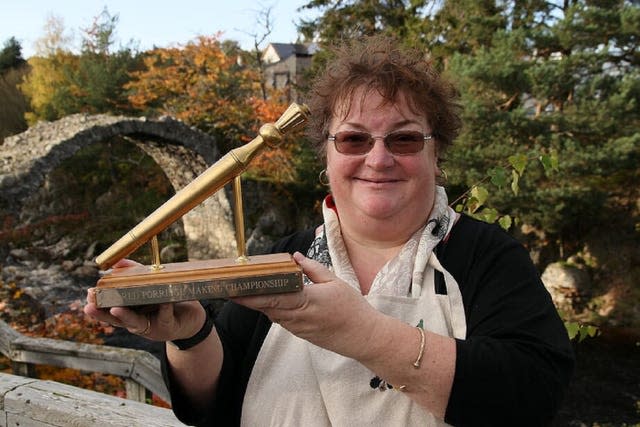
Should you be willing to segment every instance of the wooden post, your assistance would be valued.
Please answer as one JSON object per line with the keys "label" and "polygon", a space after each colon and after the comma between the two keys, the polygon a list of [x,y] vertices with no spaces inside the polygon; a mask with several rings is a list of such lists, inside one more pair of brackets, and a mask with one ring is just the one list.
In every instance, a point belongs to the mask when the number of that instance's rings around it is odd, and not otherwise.
{"label": "wooden post", "polygon": [[146,397],[147,391],[145,387],[130,378],[126,378],[125,381],[126,394],[126,398],[132,400],[140,402],[146,403]]}
{"label": "wooden post", "polygon": [[37,373],[34,364],[30,363],[11,361],[12,373],[19,376],[33,378],[37,378]]}

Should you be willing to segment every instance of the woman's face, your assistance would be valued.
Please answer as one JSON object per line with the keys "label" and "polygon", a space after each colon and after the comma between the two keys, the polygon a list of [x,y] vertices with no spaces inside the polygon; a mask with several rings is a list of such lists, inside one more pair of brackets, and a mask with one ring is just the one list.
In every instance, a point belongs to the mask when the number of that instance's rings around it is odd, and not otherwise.
{"label": "woman's face", "polygon": [[335,115],[329,126],[329,134],[333,135],[341,131],[364,131],[376,136],[374,145],[368,153],[360,155],[346,155],[336,151],[335,144],[331,141],[327,141],[327,172],[332,193],[341,219],[347,214],[356,224],[367,225],[380,220],[393,221],[393,226],[404,225],[415,230],[425,222],[433,206],[437,168],[437,160],[433,140],[426,141],[421,152],[408,155],[394,155],[387,150],[381,137],[395,131],[418,131],[429,135],[432,131],[425,118],[412,112],[404,98],[400,97],[398,102],[384,104],[382,98],[376,90],[365,93],[360,89],[355,92],[350,111],[345,118]]}

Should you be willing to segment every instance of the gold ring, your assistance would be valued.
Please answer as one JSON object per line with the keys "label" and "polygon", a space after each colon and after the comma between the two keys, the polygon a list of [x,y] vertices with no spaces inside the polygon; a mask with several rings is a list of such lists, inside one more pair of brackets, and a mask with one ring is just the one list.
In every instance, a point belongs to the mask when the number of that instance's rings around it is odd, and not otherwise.
{"label": "gold ring", "polygon": [[144,330],[138,333],[138,334],[143,336],[148,334],[150,331],[151,326],[151,322],[149,316],[150,315],[146,315],[147,324]]}

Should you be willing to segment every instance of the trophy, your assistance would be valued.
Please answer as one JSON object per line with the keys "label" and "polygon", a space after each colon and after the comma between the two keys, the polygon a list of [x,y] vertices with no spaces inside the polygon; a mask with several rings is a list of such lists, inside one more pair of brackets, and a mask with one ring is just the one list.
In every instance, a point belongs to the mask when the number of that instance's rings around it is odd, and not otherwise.
{"label": "trophy", "polygon": [[[251,142],[231,150],[102,253],[94,259],[103,272],[95,287],[96,305],[102,308],[117,306],[141,306],[160,303],[272,293],[293,292],[302,289],[302,272],[289,253],[246,256],[240,175],[247,167],[250,162],[266,145],[272,147],[279,145],[286,133],[306,122],[310,113],[306,106],[293,103],[275,123],[264,124]],[[238,256],[234,259],[204,260],[161,264],[157,236],[160,232],[231,181],[234,197],[234,222]],[[139,265],[108,270],[118,261],[148,242],[151,244],[152,266]]]}

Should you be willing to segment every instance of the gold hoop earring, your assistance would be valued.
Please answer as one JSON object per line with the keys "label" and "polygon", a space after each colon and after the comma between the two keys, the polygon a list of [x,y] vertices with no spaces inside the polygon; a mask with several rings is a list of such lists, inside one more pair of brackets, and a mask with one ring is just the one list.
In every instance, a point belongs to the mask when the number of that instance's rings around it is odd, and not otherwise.
{"label": "gold hoop earring", "polygon": [[321,185],[325,186],[329,186],[329,180],[326,169],[323,169],[319,174],[318,178]]}
{"label": "gold hoop earring", "polygon": [[438,185],[443,186],[447,183],[448,177],[445,169],[440,168],[440,173],[436,180]]}

